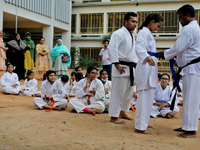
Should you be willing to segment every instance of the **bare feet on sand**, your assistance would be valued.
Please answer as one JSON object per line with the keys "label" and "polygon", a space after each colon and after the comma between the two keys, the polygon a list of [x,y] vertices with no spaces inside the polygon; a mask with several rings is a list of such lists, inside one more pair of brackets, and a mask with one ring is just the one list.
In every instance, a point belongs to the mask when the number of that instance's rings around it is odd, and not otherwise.
{"label": "bare feet on sand", "polygon": [[133,118],[129,117],[125,112],[121,111],[119,117],[120,118],[126,119],[129,120],[133,120]]}
{"label": "bare feet on sand", "polygon": [[145,134],[152,134],[152,133],[145,130],[143,131],[136,129],[135,130],[136,133]]}
{"label": "bare feet on sand", "polygon": [[153,127],[149,125],[148,128],[150,128],[155,129]]}
{"label": "bare feet on sand", "polygon": [[182,127],[178,128],[177,128],[172,131],[182,132],[186,132],[186,131],[182,129]]}
{"label": "bare feet on sand", "polygon": [[94,117],[96,114],[96,113],[95,109],[92,109],[92,108],[88,110],[88,113],[91,113]]}
{"label": "bare feet on sand", "polygon": [[60,112],[61,108],[62,107],[58,106],[53,109],[58,110],[59,110]]}
{"label": "bare feet on sand", "polygon": [[12,92],[9,94],[14,95],[18,95],[18,93]]}
{"label": "bare feet on sand", "polygon": [[166,118],[171,119],[173,116],[171,114],[167,114],[166,117]]}
{"label": "bare feet on sand", "polygon": [[72,108],[71,113],[75,113],[76,111],[77,110],[73,109]]}
{"label": "bare feet on sand", "polygon": [[114,117],[111,117],[110,121],[117,124],[125,124],[125,123],[122,119]]}
{"label": "bare feet on sand", "polygon": [[197,136],[197,135],[196,131],[187,131],[183,133],[182,133],[176,136],[183,138],[196,138]]}

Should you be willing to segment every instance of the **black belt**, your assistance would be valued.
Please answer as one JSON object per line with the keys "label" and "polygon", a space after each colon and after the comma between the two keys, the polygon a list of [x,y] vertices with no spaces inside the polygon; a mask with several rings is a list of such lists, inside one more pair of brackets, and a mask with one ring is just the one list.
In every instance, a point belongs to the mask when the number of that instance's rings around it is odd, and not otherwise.
{"label": "black belt", "polygon": [[120,62],[116,64],[126,65],[124,66],[129,66],[130,74],[130,86],[134,86],[134,78],[133,71],[133,67],[136,68],[137,63],[132,62],[118,61]]}

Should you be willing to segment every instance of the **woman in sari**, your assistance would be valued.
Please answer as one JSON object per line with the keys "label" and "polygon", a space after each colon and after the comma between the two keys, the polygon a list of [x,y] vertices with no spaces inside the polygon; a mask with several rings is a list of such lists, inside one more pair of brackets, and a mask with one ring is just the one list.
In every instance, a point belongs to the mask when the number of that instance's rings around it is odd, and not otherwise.
{"label": "woman in sari", "polygon": [[15,39],[8,42],[7,44],[9,48],[8,53],[9,56],[10,54],[10,59],[11,63],[15,66],[15,70],[13,72],[17,74],[19,78],[19,80],[24,79],[24,53],[28,48],[29,50],[29,47],[25,45],[23,41],[20,38],[20,34],[18,33],[16,33]]}
{"label": "woman in sari", "polygon": [[35,54],[36,59],[35,61],[36,69],[38,72],[41,79],[42,81],[43,77],[44,72],[45,72],[49,70],[49,66],[48,57],[49,49],[47,45],[43,43],[46,41],[45,40],[43,36],[40,41],[40,44],[37,44],[36,47],[36,56]]}
{"label": "woman in sari", "polygon": [[[28,31],[25,35],[26,39],[24,40],[23,41],[26,46],[30,48],[30,50],[27,50],[24,54],[25,59],[24,60],[24,67],[25,71],[28,70],[33,70],[34,68],[34,55],[35,45],[33,41],[31,39],[31,35]],[[25,73],[26,75],[26,72]]]}
{"label": "woman in sari", "polygon": [[[58,76],[58,78],[61,78],[62,75],[68,75],[69,77],[68,68],[71,64],[71,57],[69,52],[66,46],[64,46],[62,41],[63,40],[59,39],[58,38],[56,46],[52,49],[50,53],[52,61],[54,62],[54,71],[56,72],[56,76]],[[66,55],[70,56],[70,61],[65,63],[63,62],[62,61],[62,56],[64,55]]]}
{"label": "woman in sari", "polygon": [[5,67],[6,51],[9,49],[6,47],[5,48],[5,43],[3,41],[3,32],[4,31],[0,30],[0,71],[5,71],[6,70]]}

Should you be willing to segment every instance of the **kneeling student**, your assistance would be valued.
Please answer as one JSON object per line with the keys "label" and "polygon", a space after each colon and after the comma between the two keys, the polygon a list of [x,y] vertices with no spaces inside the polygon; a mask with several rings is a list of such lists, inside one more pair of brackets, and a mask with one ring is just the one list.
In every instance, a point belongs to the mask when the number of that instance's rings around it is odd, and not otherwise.
{"label": "kneeling student", "polygon": [[175,90],[172,91],[173,88],[169,86],[168,85],[170,78],[170,76],[169,75],[164,73],[161,77],[161,82],[157,87],[155,91],[155,95],[154,97],[155,101],[154,101],[151,113],[151,116],[155,118],[161,113],[162,116],[170,119],[171,118],[179,112],[179,107],[177,106],[178,102],[178,99],[176,95],[176,99],[174,107],[174,111],[170,110],[170,106],[172,102],[175,92]]}
{"label": "kneeling student", "polygon": [[90,66],[87,70],[87,78],[85,78],[79,81],[76,86],[75,95],[76,98],[72,99],[69,101],[69,105],[72,109],[71,113],[72,112],[76,112],[75,111],[79,113],[82,112],[90,113],[94,115],[97,113],[102,113],[105,109],[105,105],[103,101],[101,100],[102,98],[105,94],[104,88],[102,82],[96,78],[98,74],[97,72],[97,68]]}
{"label": "kneeling student", "polygon": [[44,82],[43,86],[42,87],[41,94],[41,98],[34,98],[33,101],[34,104],[41,109],[45,108],[49,108],[58,110],[65,109],[67,106],[67,100],[62,98],[64,97],[64,94],[63,89],[63,85],[58,81],[56,81],[56,75],[55,71],[50,70],[46,72],[47,82]]}
{"label": "kneeling student", "polygon": [[13,73],[14,67],[10,62],[7,66],[7,72],[3,74],[3,76],[1,78],[2,92],[8,94],[14,95],[18,95],[19,91],[19,89],[20,83],[18,79],[18,75],[15,73]]}

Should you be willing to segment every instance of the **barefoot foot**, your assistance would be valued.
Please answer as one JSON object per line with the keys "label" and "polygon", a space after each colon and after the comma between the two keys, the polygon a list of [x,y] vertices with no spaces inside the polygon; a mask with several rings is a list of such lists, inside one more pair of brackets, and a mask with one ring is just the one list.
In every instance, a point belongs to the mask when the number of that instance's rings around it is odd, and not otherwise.
{"label": "barefoot foot", "polygon": [[18,93],[12,92],[9,94],[14,95],[18,95]]}
{"label": "barefoot foot", "polygon": [[171,119],[172,117],[172,115],[171,114],[167,114],[166,117],[166,118]]}
{"label": "barefoot foot", "polygon": [[116,124],[125,124],[125,123],[122,119],[114,117],[111,117],[110,121]]}
{"label": "barefoot foot", "polygon": [[145,130],[143,131],[136,129],[135,130],[136,133],[145,134],[152,134],[152,133]]}
{"label": "barefoot foot", "polygon": [[182,132],[184,132],[186,131],[182,129],[182,127],[178,128],[177,128],[172,131]]}
{"label": "barefoot foot", "polygon": [[75,113],[76,111],[77,110],[73,109],[72,108],[71,113]]}
{"label": "barefoot foot", "polygon": [[129,117],[126,113],[121,111],[119,117],[120,118],[126,119],[129,120],[133,120],[133,118]]}
{"label": "barefoot foot", "polygon": [[61,108],[62,107],[58,106],[53,109],[58,110],[59,110],[60,112]]}
{"label": "barefoot foot", "polygon": [[182,133],[176,136],[183,138],[196,138],[197,136],[197,135],[196,131],[189,131]]}
{"label": "barefoot foot", "polygon": [[94,117],[96,114],[96,113],[95,109],[90,109],[89,108],[88,113],[91,113]]}

